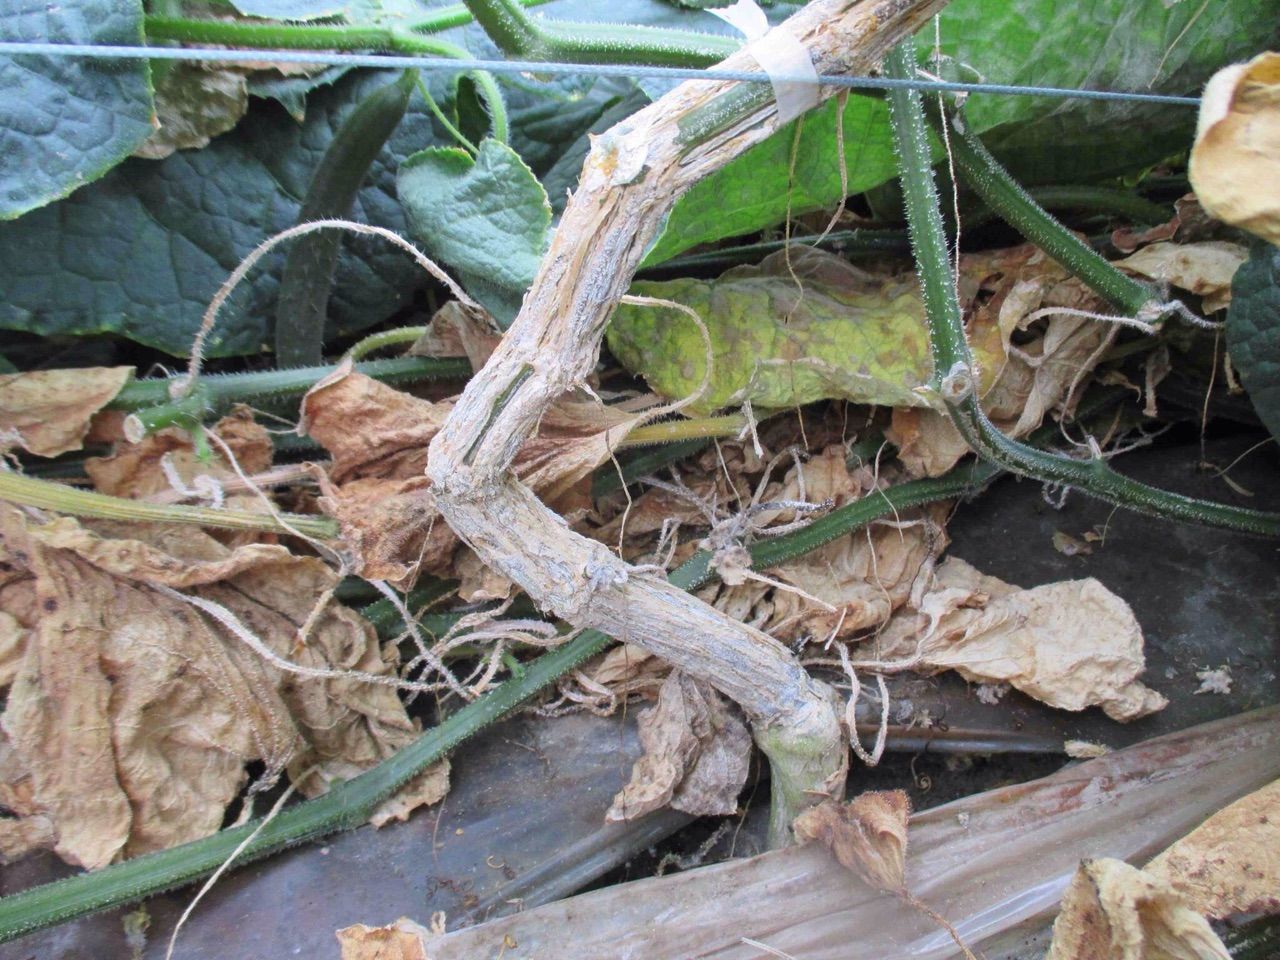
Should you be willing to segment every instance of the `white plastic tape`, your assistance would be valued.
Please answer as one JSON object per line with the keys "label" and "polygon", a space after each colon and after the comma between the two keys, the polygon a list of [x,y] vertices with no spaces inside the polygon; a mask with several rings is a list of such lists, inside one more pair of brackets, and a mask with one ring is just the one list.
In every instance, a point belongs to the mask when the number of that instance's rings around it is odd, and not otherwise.
{"label": "white plastic tape", "polygon": [[769,78],[774,91],[780,123],[785,123],[813,108],[820,101],[818,75],[806,48],[783,26],[771,30],[765,14],[754,0],[737,0],[732,6],[706,10],[741,32],[749,40],[745,49],[757,62]]}

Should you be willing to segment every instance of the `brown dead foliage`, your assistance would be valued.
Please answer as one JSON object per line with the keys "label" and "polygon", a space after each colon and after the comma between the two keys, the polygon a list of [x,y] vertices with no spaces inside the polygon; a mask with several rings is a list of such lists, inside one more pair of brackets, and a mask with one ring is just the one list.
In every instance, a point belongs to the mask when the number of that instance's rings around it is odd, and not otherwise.
{"label": "brown dead foliage", "polygon": [[[320,509],[340,522],[344,540],[359,560],[358,573],[367,579],[386,580],[400,586],[410,586],[419,572],[446,573],[453,564],[457,538],[439,517],[425,472],[428,445],[453,407],[450,401],[431,402],[404,393],[343,366],[320,382],[304,397],[301,429],[327,449],[334,459],[321,476]],[[537,434],[523,446],[515,462],[516,473],[560,513],[569,515],[589,509],[590,476],[639,418],[608,408],[591,398],[565,397],[548,412]]]}
{"label": "brown dead foliage", "polygon": [[[195,529],[142,524],[78,523],[68,517],[40,523],[13,507],[0,508],[0,604],[6,667],[12,679],[1,724],[7,739],[5,802],[23,819],[43,816],[52,826],[49,838],[64,860],[91,867],[205,836],[220,828],[226,809],[245,783],[245,764],[256,759],[293,775],[317,766],[301,787],[312,795],[384,759],[413,738],[414,728],[392,688],[348,678],[317,679],[284,672],[170,591],[177,591],[220,604],[278,656],[304,666],[392,675],[369,624],[334,602],[312,618],[314,605],[337,581],[319,559],[294,556],[280,546],[253,544],[230,548]],[[311,618],[311,632],[303,639],[298,629]]]}
{"label": "brown dead foliage", "polygon": [[1215,814],[1185,837],[1175,843],[1146,865],[1145,872],[1170,887],[1183,897],[1191,907],[1211,918],[1222,918],[1232,914],[1280,912],[1280,780],[1244,797]]}
{"label": "brown dead foliage", "polygon": [[794,821],[793,828],[799,842],[816,841],[829,848],[839,863],[862,878],[869,885],[884,892],[900,893],[906,890],[905,865],[911,804],[907,795],[903,790],[863,792],[847,803],[829,800],[807,810]]}
{"label": "brown dead foliage", "polygon": [[67,452],[81,449],[93,419],[133,376],[133,367],[48,370],[0,375],[0,450],[17,446],[41,457],[54,457]]}
{"label": "brown dead foliage", "polygon": [[1053,927],[1053,941],[1046,960],[1226,960],[1231,956],[1207,922],[1162,881],[1117,859],[1099,859],[1083,861],[1064,894],[1061,911]]}
{"label": "brown dead foliage", "polygon": [[745,783],[752,740],[744,722],[711,686],[677,671],[670,674],[659,691],[657,704],[643,712],[639,719],[639,737],[645,753],[634,765],[631,780],[615,797],[606,820],[633,820],[668,804],[673,808],[696,816],[732,814],[737,811],[737,798]]}

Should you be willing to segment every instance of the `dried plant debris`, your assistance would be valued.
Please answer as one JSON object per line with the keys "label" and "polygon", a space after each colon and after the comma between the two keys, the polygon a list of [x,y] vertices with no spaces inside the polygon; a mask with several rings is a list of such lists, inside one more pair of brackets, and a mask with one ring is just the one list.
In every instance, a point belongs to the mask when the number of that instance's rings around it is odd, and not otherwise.
{"label": "dried plant debris", "polygon": [[[383,384],[343,366],[320,382],[304,397],[301,429],[329,451],[334,461],[321,476],[320,509],[340,522],[344,539],[360,561],[359,573],[367,579],[387,580],[402,586],[410,584],[420,572],[444,573],[450,570],[458,540],[436,511],[430,485],[425,475],[428,445],[453,407],[450,401],[429,402]],[[567,396],[544,416],[537,435],[522,447],[514,466],[519,476],[562,514],[588,509],[591,474],[638,421],[639,416],[607,407],[591,397]]]}
{"label": "dried plant debris", "polygon": [[693,815],[727,815],[737,811],[737,799],[746,781],[752,740],[745,724],[733,708],[709,685],[678,671],[671,673],[661,687],[656,705],[643,712],[639,719],[639,737],[645,753],[634,765],[631,781],[615,797],[606,820],[632,820],[667,805]]}
{"label": "dried plant debris", "polygon": [[1209,314],[1226,308],[1231,301],[1231,282],[1235,273],[1248,257],[1248,249],[1240,244],[1224,241],[1206,241],[1181,244],[1166,242],[1154,243],[1121,260],[1114,262],[1116,266],[1163,284],[1169,284],[1202,297],[1201,309]]}
{"label": "dried plant debris", "polygon": [[1145,866],[1145,872],[1180,894],[1193,909],[1215,919],[1237,914],[1280,912],[1280,781],[1275,781],[1233,803],[1212,816],[1188,835],[1175,843]]}
{"label": "dried plant debris", "polygon": [[1206,86],[1202,99],[1195,143],[1190,156],[1190,180],[1204,208],[1218,219],[1245,229],[1273,243],[1280,243],[1280,53],[1266,52],[1245,63],[1224,68],[1214,75]]}
{"label": "dried plant debris", "polygon": [[929,673],[951,668],[973,682],[1005,682],[1033,697],[1059,709],[1079,710],[1098,705],[1114,720],[1132,720],[1165,707],[1166,699],[1137,680],[1145,667],[1142,631],[1127,603],[1094,579],[1068,581],[1022,590],[993,577],[983,575],[963,560],[951,557],[937,568],[934,581],[917,605],[895,617],[874,639],[856,651],[855,659],[892,669],[909,669]]}
{"label": "dried plant debris", "polygon": [[0,451],[17,447],[42,457],[52,457],[80,449],[95,417],[133,377],[133,367],[49,370],[0,375]]}
{"label": "dried plant debris", "polygon": [[886,893],[903,893],[906,889],[905,866],[911,805],[907,795],[903,790],[863,792],[847,803],[828,800],[804,812],[794,821],[793,828],[799,842],[816,841],[829,848],[840,864],[862,878],[869,885]]}
{"label": "dried plant debris", "polygon": [[429,960],[424,944],[425,939],[432,935],[431,931],[403,916],[395,922],[382,927],[372,927],[362,924],[357,924],[335,931],[341,948],[341,960]]}
{"label": "dried plant debris", "polygon": [[4,575],[0,582],[0,642],[11,683],[1,725],[7,740],[5,802],[19,818],[43,817],[50,823],[53,848],[67,861],[91,867],[205,836],[221,827],[227,807],[245,784],[245,764],[262,760],[270,773],[312,771],[301,788],[312,795],[375,764],[412,740],[416,731],[392,687],[350,677],[306,676],[284,670],[182,596],[218,605],[278,659],[312,670],[358,671],[394,679],[371,627],[353,612],[326,599],[337,576],[318,559],[292,555],[281,546],[254,544],[231,549],[197,530],[148,524],[79,523],[67,517],[41,524],[13,507],[0,508]]}
{"label": "dried plant debris", "polygon": [[1166,883],[1117,859],[1084,860],[1064,894],[1061,912],[1054,924],[1053,943],[1045,960],[1227,960],[1231,956],[1203,916],[1194,911]]}

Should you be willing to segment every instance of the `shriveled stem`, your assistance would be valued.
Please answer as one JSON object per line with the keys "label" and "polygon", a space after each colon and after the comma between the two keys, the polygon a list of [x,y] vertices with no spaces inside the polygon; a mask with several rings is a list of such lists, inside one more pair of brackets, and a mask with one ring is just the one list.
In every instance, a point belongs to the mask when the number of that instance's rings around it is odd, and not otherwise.
{"label": "shriveled stem", "polygon": [[[804,806],[842,789],[847,749],[828,690],[811,678],[783,645],[622,561],[604,546],[575,534],[510,474],[512,459],[552,402],[586,378],[596,362],[604,329],[668,210],[689,187],[778,129],[777,113],[771,101],[753,108],[726,130],[715,128],[707,140],[691,138],[685,121],[737,87],[730,83],[687,83],[596,139],[574,194],[517,319],[482,371],[471,381],[431,447],[428,467],[438,508],[451,527],[489,563],[574,626],[596,628],[643,647],[693,675],[705,679],[743,707],[773,767],[773,843],[789,842],[789,821]],[[898,38],[908,34],[944,5],[942,0],[817,0],[783,25],[808,49],[819,73],[866,72]],[[726,69],[747,69],[752,59],[741,52],[724,61]]]}

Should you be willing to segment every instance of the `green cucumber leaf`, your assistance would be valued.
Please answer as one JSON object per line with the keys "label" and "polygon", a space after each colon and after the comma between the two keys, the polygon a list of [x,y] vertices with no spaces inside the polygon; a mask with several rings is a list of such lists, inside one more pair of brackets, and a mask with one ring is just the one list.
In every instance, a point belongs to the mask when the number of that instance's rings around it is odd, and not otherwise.
{"label": "green cucumber leaf", "polygon": [[[1275,45],[1280,34],[1280,0],[1220,0],[1208,12],[1202,3],[1159,0],[1093,0],[1073,4],[1060,0],[954,0],[939,15],[943,55],[977,69],[986,82],[1154,92],[1198,96],[1203,83],[1217,68]],[[1197,113],[1189,107],[1021,96],[972,94],[967,107],[968,122],[1015,175],[1026,182],[1080,182],[1138,170],[1190,145]],[[654,265],[698,244],[753,232],[781,222],[787,213],[792,124],[692,188],[676,205],[644,263]],[[897,175],[885,108],[875,97],[852,95],[842,116],[848,193],[860,193]],[[797,120],[804,124],[790,199],[793,215],[837,204],[841,193],[833,105]],[[932,29],[926,29],[920,45],[932,47]]]}
{"label": "green cucumber leaf", "polygon": [[[147,61],[4,55],[0,60],[0,220],[11,220],[69,194],[100,177],[131,154],[152,133],[152,99]],[[55,4],[0,0],[0,39],[9,42],[53,42],[74,44],[141,45],[143,6],[139,0],[62,0]]]}
{"label": "green cucumber leaf", "polygon": [[1261,419],[1273,436],[1280,439],[1280,247],[1259,242],[1253,246],[1249,259],[1239,267],[1232,281],[1232,298],[1226,318],[1227,347],[1232,361]]}
{"label": "green cucumber leaf", "polygon": [[408,213],[412,235],[432,257],[453,268],[465,288],[491,311],[504,328],[514,319],[524,293],[531,282],[551,237],[551,210],[545,190],[519,155],[511,147],[489,137],[481,142],[476,158],[458,148],[429,148],[411,156],[401,165],[397,180],[398,194]]}

